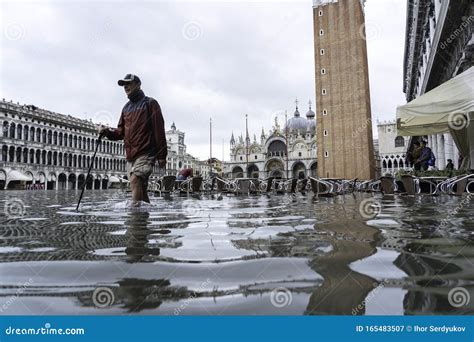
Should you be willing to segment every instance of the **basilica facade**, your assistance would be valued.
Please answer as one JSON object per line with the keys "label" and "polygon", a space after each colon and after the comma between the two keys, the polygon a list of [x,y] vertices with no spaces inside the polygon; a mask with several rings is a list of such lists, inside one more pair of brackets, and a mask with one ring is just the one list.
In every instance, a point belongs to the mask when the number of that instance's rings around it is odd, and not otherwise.
{"label": "basilica facade", "polygon": [[309,108],[305,116],[300,115],[297,103],[293,116],[281,127],[276,117],[273,127],[267,132],[262,128],[259,141],[255,134],[252,141],[247,133],[245,139],[242,134],[236,139],[233,133],[230,142],[230,161],[224,164],[224,173],[227,178],[240,178],[244,177],[261,178],[271,177],[282,178],[301,178],[311,176],[316,176],[317,163],[316,158],[317,153],[316,142],[316,125],[315,114],[309,102]]}

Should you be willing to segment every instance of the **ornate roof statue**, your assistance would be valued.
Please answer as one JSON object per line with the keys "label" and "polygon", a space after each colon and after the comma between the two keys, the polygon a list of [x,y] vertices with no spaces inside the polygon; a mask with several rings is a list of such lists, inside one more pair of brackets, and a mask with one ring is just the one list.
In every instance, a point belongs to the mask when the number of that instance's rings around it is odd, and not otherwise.
{"label": "ornate roof statue", "polygon": [[280,126],[278,122],[278,117],[275,117],[273,129],[274,133],[279,134],[280,132]]}

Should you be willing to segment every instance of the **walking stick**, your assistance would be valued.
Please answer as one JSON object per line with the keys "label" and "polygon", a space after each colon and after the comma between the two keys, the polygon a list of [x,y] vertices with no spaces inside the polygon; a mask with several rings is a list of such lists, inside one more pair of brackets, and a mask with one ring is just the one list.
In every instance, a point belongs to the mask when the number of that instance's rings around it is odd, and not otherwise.
{"label": "walking stick", "polygon": [[100,134],[96,145],[94,154],[90,162],[87,175],[84,182],[76,209],[76,211],[78,211],[81,200],[83,196],[84,191],[86,187],[88,178],[90,174],[92,166],[93,166],[95,160],[96,154],[98,150],[99,145],[100,145],[103,134],[101,132]]}

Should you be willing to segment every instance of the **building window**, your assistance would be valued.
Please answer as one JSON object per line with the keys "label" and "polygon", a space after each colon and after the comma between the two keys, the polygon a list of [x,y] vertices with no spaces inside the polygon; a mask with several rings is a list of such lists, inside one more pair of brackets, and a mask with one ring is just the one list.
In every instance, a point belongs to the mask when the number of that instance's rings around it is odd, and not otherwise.
{"label": "building window", "polygon": [[320,49],[320,55],[324,55],[325,53],[324,49]]}
{"label": "building window", "polygon": [[240,156],[240,160],[242,161],[242,156]]}
{"label": "building window", "polygon": [[328,132],[325,128],[325,130],[323,130],[323,136],[328,136]]}
{"label": "building window", "polygon": [[255,160],[257,160],[257,155],[255,155]]}
{"label": "building window", "polygon": [[326,95],[327,93],[326,89],[323,88],[322,91],[322,95]]}
{"label": "building window", "polygon": [[324,157],[327,158],[329,157],[329,152],[327,151],[324,152]]}
{"label": "building window", "polygon": [[405,141],[403,137],[401,136],[397,136],[395,139],[395,147],[404,147],[405,145]]}
{"label": "building window", "polygon": [[323,109],[323,110],[322,114],[325,115],[327,115],[328,114],[327,109]]}
{"label": "building window", "polygon": [[298,154],[299,157],[302,157],[302,153],[300,151]]}
{"label": "building window", "polygon": [[325,75],[326,73],[326,72],[325,68],[322,68],[321,71],[321,75]]}
{"label": "building window", "polygon": [[320,29],[319,34],[321,36],[325,35],[324,34],[324,30],[322,29]]}
{"label": "building window", "polygon": [[323,11],[321,10],[319,10],[319,14],[318,14],[320,17],[323,16]]}

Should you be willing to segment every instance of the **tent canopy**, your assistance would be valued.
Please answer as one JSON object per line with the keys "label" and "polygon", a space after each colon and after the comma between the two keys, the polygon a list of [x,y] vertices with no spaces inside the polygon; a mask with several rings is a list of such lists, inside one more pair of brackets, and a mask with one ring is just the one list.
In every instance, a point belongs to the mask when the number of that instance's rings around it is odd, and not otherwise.
{"label": "tent canopy", "polygon": [[474,67],[472,67],[453,78],[410,102],[397,108],[397,130],[399,135],[406,136],[413,136],[428,135],[448,132],[451,129],[467,125],[467,120],[466,113],[474,111]]}
{"label": "tent canopy", "polygon": [[12,170],[8,173],[7,177],[8,181],[29,181],[33,180],[29,177],[16,170]]}

